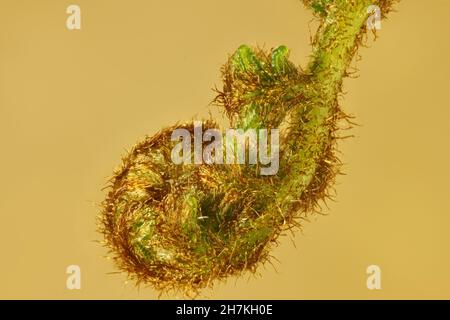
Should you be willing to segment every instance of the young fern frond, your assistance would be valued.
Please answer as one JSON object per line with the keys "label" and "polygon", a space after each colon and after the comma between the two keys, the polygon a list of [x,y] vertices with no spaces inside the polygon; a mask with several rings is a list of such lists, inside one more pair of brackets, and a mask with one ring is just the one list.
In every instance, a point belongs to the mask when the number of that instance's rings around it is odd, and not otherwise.
{"label": "young fern frond", "polygon": [[[268,52],[241,45],[222,68],[223,88],[218,92],[215,102],[224,110],[230,121],[230,126],[245,129],[284,128],[280,140],[280,160],[278,173],[273,176],[260,176],[255,166],[193,164],[177,165],[171,161],[171,151],[175,143],[171,139],[172,130],[183,128],[193,133],[195,125],[191,122],[181,123],[163,130],[137,144],[123,159],[122,167],[114,173],[99,221],[99,226],[118,266],[139,283],[149,284],[159,290],[180,290],[186,293],[196,292],[218,280],[247,271],[254,271],[258,265],[268,260],[271,246],[283,231],[299,225],[298,218],[316,211],[318,202],[324,199],[339,170],[339,161],[335,154],[335,144],[340,121],[348,118],[338,104],[338,96],[342,91],[342,81],[364,35],[369,14],[367,8],[371,5],[379,6],[384,17],[389,11],[396,0],[303,0],[304,4],[320,19],[320,26],[314,38],[311,60],[304,71],[288,60],[289,51],[284,45]],[[203,130],[219,127],[213,120],[204,120]]]}

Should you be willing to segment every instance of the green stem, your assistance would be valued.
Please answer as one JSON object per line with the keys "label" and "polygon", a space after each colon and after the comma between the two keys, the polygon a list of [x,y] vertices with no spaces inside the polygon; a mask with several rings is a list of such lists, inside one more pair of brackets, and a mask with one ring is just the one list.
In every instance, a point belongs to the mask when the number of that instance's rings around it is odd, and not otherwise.
{"label": "green stem", "polygon": [[321,91],[333,97],[340,92],[340,85],[347,69],[354,55],[357,48],[357,40],[361,33],[364,32],[366,22],[368,18],[367,8],[376,1],[366,0],[349,1],[349,0],[334,1],[334,6],[328,11],[317,33],[313,44],[312,57],[311,61],[308,67],[308,71],[312,76],[315,81],[322,89]]}
{"label": "green stem", "polygon": [[[268,205],[266,213],[254,221],[254,229],[241,239],[242,244],[249,242],[249,238],[254,239],[255,234],[258,230],[263,244],[263,239],[271,239],[278,230],[289,218],[284,214],[293,211],[292,209],[313,180],[321,160],[326,160],[326,153],[332,140],[330,136],[333,132],[334,127],[324,124],[339,111],[337,100],[346,71],[356,51],[361,33],[364,32],[368,6],[374,2],[366,0],[349,1],[339,0],[327,13],[321,26],[318,31],[313,45],[312,58],[308,68],[310,76],[310,81],[304,88],[305,101],[300,104],[298,111],[294,115],[289,129],[288,140],[284,142],[281,167],[283,175],[276,196],[276,201]],[[268,225],[274,226],[273,230],[266,230]]]}

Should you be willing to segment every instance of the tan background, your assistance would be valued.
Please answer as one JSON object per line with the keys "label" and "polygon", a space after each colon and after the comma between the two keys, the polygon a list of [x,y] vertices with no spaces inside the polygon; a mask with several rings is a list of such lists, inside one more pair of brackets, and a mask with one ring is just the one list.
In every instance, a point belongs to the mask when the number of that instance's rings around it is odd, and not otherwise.
{"label": "tan background", "polygon": [[[142,137],[176,121],[207,114],[213,86],[219,84],[219,68],[229,54],[242,43],[263,45],[267,48],[286,43],[292,50],[291,58],[304,66],[309,52],[309,22],[312,16],[297,0],[194,0],[188,1],[62,0],[0,0],[0,171],[0,298],[127,298],[152,299],[158,296],[151,288],[138,290],[122,276],[106,274],[115,270],[111,262],[102,258],[106,251],[93,241],[101,238],[95,231],[95,217],[104,194],[100,189],[125,150]],[[341,144],[346,175],[339,178],[337,203],[329,202],[329,216],[317,218],[295,237],[296,249],[288,238],[275,251],[277,273],[272,267],[262,268],[260,278],[233,279],[204,294],[213,298],[271,298],[275,299],[332,298],[450,298],[450,211],[449,198],[450,183],[449,118],[450,26],[449,22],[450,0],[404,0],[379,32],[380,38],[371,48],[361,50],[360,78],[346,80],[345,109],[354,114],[360,126],[352,131],[356,137]],[[81,265],[83,289],[70,291],[65,288],[66,267],[71,264]],[[82,11],[82,31],[68,31],[65,26],[67,5],[79,4]],[[382,291],[369,291],[366,287],[366,266],[377,263],[382,269]]]}

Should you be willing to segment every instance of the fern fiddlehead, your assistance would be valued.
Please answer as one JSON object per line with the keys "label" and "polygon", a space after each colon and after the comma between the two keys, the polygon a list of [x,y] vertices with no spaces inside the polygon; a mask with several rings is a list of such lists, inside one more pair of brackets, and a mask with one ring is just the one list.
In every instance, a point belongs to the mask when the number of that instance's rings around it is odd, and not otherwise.
{"label": "fern fiddlehead", "polygon": [[[137,144],[123,159],[122,165],[112,177],[99,221],[100,228],[119,268],[126,271],[139,283],[148,283],[160,290],[179,289],[185,292],[195,291],[212,284],[214,280],[252,270],[268,259],[271,245],[283,231],[298,224],[297,218],[314,211],[318,202],[324,198],[338,171],[339,162],[335,155],[335,144],[339,124],[346,116],[339,106],[337,98],[348,67],[366,31],[365,24],[369,14],[366,9],[371,5],[379,6],[383,14],[388,13],[396,0],[303,0],[304,4],[313,10],[321,23],[314,39],[311,58],[306,70],[302,70],[288,60],[289,50],[282,45],[268,53],[242,45],[232,56],[222,69],[223,85],[215,100],[229,118],[231,127],[246,129],[269,128],[283,128],[280,140],[280,160],[278,173],[273,176],[260,176],[256,166],[192,164],[176,165],[171,160],[171,153],[174,143],[170,137],[173,130],[181,128],[194,132],[194,122],[188,122],[166,128]],[[205,120],[202,124],[204,129],[219,127],[213,120]]]}

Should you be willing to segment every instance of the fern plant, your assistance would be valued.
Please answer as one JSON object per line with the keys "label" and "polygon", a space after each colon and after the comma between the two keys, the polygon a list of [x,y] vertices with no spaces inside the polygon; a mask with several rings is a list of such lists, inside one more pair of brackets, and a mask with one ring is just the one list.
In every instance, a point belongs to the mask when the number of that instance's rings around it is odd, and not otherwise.
{"label": "fern plant", "polygon": [[[384,16],[390,11],[395,0],[304,0],[304,5],[312,10],[321,23],[313,40],[311,59],[304,71],[288,59],[289,51],[284,45],[267,52],[242,45],[229,59],[222,69],[223,87],[218,92],[215,101],[225,112],[230,121],[230,127],[247,128],[281,128],[279,172],[273,176],[260,176],[256,166],[218,165],[201,164],[177,165],[171,161],[171,151],[174,146],[171,135],[174,129],[181,128],[193,133],[193,122],[185,122],[166,128],[136,144],[123,159],[122,164],[110,180],[107,197],[103,203],[99,223],[100,229],[117,265],[139,283],[149,284],[161,291],[173,289],[192,294],[216,281],[246,271],[255,271],[257,266],[269,260],[271,248],[282,232],[301,225],[301,219],[317,211],[318,202],[326,197],[340,166],[335,151],[340,125],[348,119],[338,103],[338,96],[342,91],[343,78],[367,31],[366,22],[369,17],[368,6],[377,5]],[[203,128],[217,128],[218,124],[213,119],[203,120]]]}

